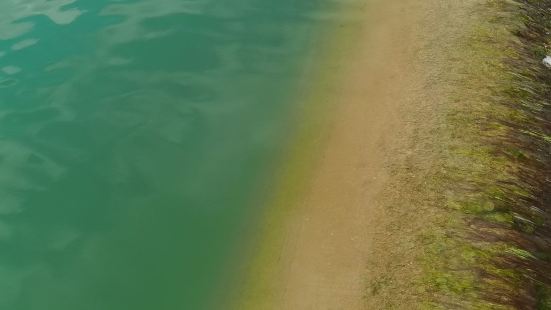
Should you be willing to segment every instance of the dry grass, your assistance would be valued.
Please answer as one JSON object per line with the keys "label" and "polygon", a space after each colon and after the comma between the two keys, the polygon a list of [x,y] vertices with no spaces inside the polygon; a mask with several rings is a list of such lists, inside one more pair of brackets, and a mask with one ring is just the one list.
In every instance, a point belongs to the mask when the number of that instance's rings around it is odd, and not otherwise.
{"label": "dry grass", "polygon": [[[549,105],[551,98],[551,71],[540,63],[548,51],[551,28],[551,0],[526,0],[518,2],[494,0],[475,7],[472,13],[475,22],[457,26],[470,27],[438,56],[431,53],[428,58],[441,58],[441,73],[427,78],[438,91],[433,91],[431,101],[439,101],[441,105],[422,109],[417,113],[431,113],[431,117],[415,115],[411,119],[426,120],[425,126],[413,126],[411,144],[398,147],[397,152],[403,152],[402,160],[393,165],[395,178],[381,198],[390,219],[378,240],[380,254],[372,265],[370,276],[373,280],[365,295],[373,308],[480,309],[551,309],[550,293],[551,275],[551,113]],[[380,257],[385,255],[389,258],[382,263]]]}

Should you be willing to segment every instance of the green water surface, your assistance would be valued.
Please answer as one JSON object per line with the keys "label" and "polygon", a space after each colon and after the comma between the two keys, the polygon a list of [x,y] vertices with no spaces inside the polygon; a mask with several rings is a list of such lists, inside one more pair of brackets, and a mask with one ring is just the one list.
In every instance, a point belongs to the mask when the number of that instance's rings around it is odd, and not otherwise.
{"label": "green water surface", "polygon": [[1,0],[0,5],[0,310],[161,310],[204,309],[212,302],[213,292],[230,273],[227,261],[245,238],[243,233],[259,207],[255,195],[261,195],[282,149],[292,133],[293,95],[302,78],[301,70],[323,25],[332,20],[333,0]]}

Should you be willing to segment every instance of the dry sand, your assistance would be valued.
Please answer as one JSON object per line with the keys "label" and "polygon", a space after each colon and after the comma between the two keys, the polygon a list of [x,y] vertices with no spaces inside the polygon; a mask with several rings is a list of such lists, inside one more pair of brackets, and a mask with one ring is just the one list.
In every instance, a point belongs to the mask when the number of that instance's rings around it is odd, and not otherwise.
{"label": "dry sand", "polygon": [[[280,242],[260,241],[259,250],[269,254],[251,270],[251,275],[241,299],[240,309],[316,310],[333,309],[384,309],[383,303],[366,293],[375,273],[370,268],[370,262],[397,259],[383,250],[380,237],[387,234],[385,205],[386,197],[380,197],[395,177],[388,163],[403,160],[405,154],[412,157],[404,147],[416,142],[415,133],[422,129],[430,133],[431,119],[440,113],[446,90],[438,78],[447,69],[439,54],[454,46],[454,39],[461,34],[460,21],[467,19],[471,10],[482,1],[476,0],[403,0],[399,1],[379,0],[366,0],[361,12],[365,21],[356,32],[355,42],[335,55],[336,72],[340,72],[335,89],[330,92],[331,112],[331,127],[326,132],[319,150],[320,156],[308,178],[303,192],[283,219],[271,224],[268,218],[266,226],[273,230],[275,225]],[[412,309],[413,305],[403,304],[401,308]],[[408,255],[405,249],[397,255]],[[414,272],[414,266],[403,272]]]}

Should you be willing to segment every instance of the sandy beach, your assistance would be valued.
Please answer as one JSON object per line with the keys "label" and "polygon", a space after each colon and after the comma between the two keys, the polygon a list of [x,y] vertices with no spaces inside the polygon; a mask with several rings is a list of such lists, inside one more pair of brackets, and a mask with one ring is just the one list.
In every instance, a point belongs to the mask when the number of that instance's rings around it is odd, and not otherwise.
{"label": "sandy beach", "polygon": [[[430,157],[425,154],[410,154],[414,150],[406,147],[423,142],[417,133],[429,131],[441,117],[445,89],[438,77],[450,69],[439,54],[445,49],[456,48],[456,38],[465,34],[460,25],[470,23],[469,13],[479,1],[473,0],[447,2],[406,0],[397,2],[387,1],[364,1],[361,11],[363,22],[359,28],[357,24],[345,26],[333,34],[343,43],[324,65],[338,75],[333,82],[336,87],[328,89],[314,83],[309,90],[328,100],[330,115],[322,124],[323,134],[312,151],[297,150],[291,159],[308,168],[300,182],[280,182],[274,207],[280,211],[269,212],[264,224],[265,237],[257,243],[258,258],[254,263],[240,299],[238,309],[382,309],[382,297],[369,297],[367,292],[377,273],[374,266],[384,269],[386,262],[403,259],[391,255],[397,251],[388,252],[384,244],[387,234],[388,214],[384,211],[393,198],[388,195],[395,179],[401,179],[392,169],[397,163],[423,156],[426,165],[430,165]],[[415,272],[415,267],[401,269],[404,285]],[[394,231],[390,238],[408,237],[409,231]],[[416,192],[407,193],[414,200]],[[402,309],[412,309],[406,304],[402,304]],[[407,255],[408,249],[402,249],[401,254]],[[283,173],[282,179],[293,173]],[[411,214],[411,220],[415,221],[415,214]],[[297,193],[297,187],[303,188]]]}

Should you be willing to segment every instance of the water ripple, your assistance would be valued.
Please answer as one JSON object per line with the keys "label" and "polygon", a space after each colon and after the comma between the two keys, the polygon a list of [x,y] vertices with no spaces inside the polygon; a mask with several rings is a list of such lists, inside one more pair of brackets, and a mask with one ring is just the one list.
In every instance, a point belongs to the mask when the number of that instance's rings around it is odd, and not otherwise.
{"label": "water ripple", "polygon": [[301,68],[320,24],[336,18],[332,8],[337,0],[8,0],[0,2],[0,292],[0,309],[110,310],[121,309],[201,309],[219,278],[233,245],[240,241],[240,231],[256,206],[251,204],[252,196],[261,192],[263,181],[288,137],[293,106],[292,95],[302,76]]}
{"label": "water ripple", "polygon": [[71,23],[79,17],[83,12],[74,7],[66,9],[66,7],[76,2],[76,0],[9,0],[0,2],[0,40],[6,40],[15,38],[21,36],[34,28],[34,23],[27,21],[23,21],[23,19],[33,16],[45,15],[54,23],[60,25],[66,25]]}

